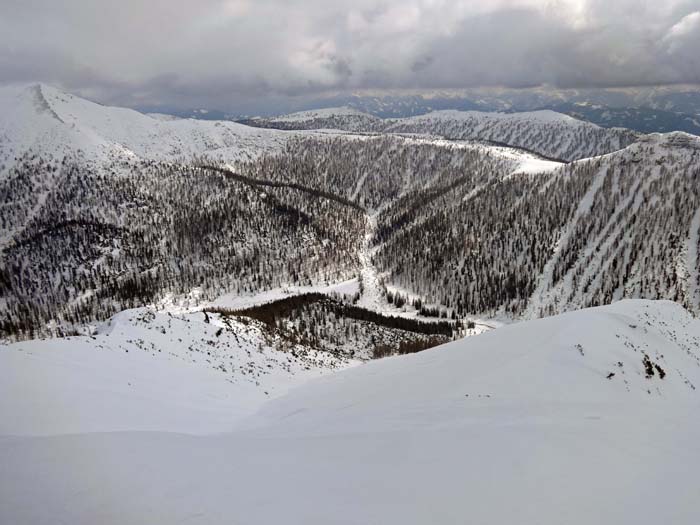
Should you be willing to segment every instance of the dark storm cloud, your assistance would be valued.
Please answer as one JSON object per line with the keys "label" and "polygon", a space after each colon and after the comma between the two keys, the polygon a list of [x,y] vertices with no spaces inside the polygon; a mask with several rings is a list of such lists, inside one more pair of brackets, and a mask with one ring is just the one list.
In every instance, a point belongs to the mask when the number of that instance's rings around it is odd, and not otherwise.
{"label": "dark storm cloud", "polygon": [[357,0],[120,0],[0,0],[0,82],[47,81],[107,102],[118,104],[222,107],[239,106],[255,99],[276,99],[345,90],[395,88],[406,89],[460,88],[484,86],[516,87],[547,85],[561,87],[601,87],[700,82],[700,0],[633,1],[629,0],[390,0],[379,1]]}

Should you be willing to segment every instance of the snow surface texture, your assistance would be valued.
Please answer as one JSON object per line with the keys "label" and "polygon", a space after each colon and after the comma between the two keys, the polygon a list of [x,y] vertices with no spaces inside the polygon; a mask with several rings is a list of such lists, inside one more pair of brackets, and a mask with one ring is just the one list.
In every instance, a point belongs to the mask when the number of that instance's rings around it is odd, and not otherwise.
{"label": "snow surface texture", "polygon": [[[272,338],[256,320],[246,323],[209,314],[207,323],[203,312],[173,315],[155,313],[147,308],[123,311],[98,328],[96,335],[22,342],[0,348],[0,434],[20,434],[35,435],[136,430],[179,432],[198,434],[230,430],[235,419],[253,412],[267,399],[283,394],[293,385],[332,370],[358,363],[299,346],[281,352],[283,341]],[[17,411],[19,400],[24,409]]]}
{"label": "snow surface texture", "polygon": [[[206,385],[197,379],[197,366],[170,380],[172,400],[180,399],[180,388],[195,389],[187,398],[199,421],[186,433],[155,431],[152,422],[130,415],[117,433],[86,420],[77,422],[67,435],[47,419],[67,417],[38,401],[48,392],[60,401],[67,390],[75,392],[63,412],[80,413],[87,405],[99,406],[106,392],[92,389],[96,382],[81,364],[84,357],[65,347],[46,351],[39,342],[1,349],[3,435],[0,441],[0,523],[246,523],[329,524],[385,523],[420,524],[508,523],[571,524],[696,524],[700,519],[697,443],[700,439],[697,386],[700,382],[700,323],[674,302],[624,301],[616,304],[511,326],[409,356],[384,359],[318,379],[264,405],[257,415],[239,420],[236,429],[226,433],[194,436],[202,429],[219,428],[221,402],[208,398],[211,393],[223,394],[225,385]],[[135,379],[112,353],[94,348],[94,364],[99,363],[125,410],[157,412],[175,401],[133,394],[127,380]],[[60,381],[37,382],[50,364],[63,361],[74,361]],[[32,382],[7,382],[9,377],[33,377]],[[27,427],[44,436],[27,437]],[[125,361],[135,358],[130,353],[118,356]],[[230,383],[232,396],[239,386]]]}

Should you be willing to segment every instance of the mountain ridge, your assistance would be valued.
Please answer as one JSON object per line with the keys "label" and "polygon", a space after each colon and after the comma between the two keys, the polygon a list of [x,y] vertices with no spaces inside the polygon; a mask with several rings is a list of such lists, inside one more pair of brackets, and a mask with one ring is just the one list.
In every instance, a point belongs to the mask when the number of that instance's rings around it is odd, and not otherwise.
{"label": "mountain ridge", "polygon": [[[1,151],[5,160],[0,188],[6,197],[0,215],[5,234],[1,237],[0,286],[5,307],[4,330],[42,330],[46,323],[102,320],[119,310],[157,302],[170,294],[188,294],[197,287],[208,301],[229,293],[252,293],[287,285],[310,285],[364,278],[373,308],[461,317],[498,315],[536,317],[626,297],[674,298],[695,311],[697,293],[694,238],[696,138],[680,133],[660,135],[622,135],[549,111],[520,115],[446,111],[391,123],[391,132],[356,132],[307,130],[277,131],[211,121],[163,121],[129,110],[113,110],[43,86],[0,89],[0,101],[20,97],[13,118],[5,121]],[[645,221],[661,254],[634,259],[645,246],[625,239],[615,221]],[[516,147],[578,157],[585,151],[604,153],[569,163],[556,163]],[[603,265],[599,280],[579,282],[584,260]],[[683,187],[685,200],[672,211],[649,193],[653,190],[676,202]],[[585,196],[596,202],[575,220],[571,215]],[[654,214],[670,214],[667,226],[655,223]],[[497,139],[516,148],[484,142]],[[592,256],[605,248],[606,259]],[[335,109],[320,114],[334,119]],[[261,271],[261,263],[276,269]],[[636,139],[625,147],[624,137]],[[58,139],[36,141],[44,135]]]}

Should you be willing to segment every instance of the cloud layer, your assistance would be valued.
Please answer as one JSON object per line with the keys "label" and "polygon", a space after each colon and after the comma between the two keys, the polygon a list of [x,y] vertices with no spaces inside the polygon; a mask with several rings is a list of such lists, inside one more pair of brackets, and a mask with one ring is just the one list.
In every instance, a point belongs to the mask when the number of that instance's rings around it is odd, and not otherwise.
{"label": "cloud layer", "polygon": [[700,0],[329,0],[60,0],[0,0],[0,82],[47,81],[104,101],[135,105],[162,104],[186,106],[199,105],[224,108],[262,97],[272,100],[293,96],[362,89],[424,89],[493,86],[518,87],[545,85],[582,88],[700,82]]}

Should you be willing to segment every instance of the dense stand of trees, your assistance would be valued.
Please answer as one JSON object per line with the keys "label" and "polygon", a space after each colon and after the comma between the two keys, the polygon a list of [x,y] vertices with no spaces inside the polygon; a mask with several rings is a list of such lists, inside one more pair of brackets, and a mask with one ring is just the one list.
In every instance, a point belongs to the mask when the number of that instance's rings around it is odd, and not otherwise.
{"label": "dense stand of trees", "polygon": [[357,254],[365,227],[364,213],[355,207],[286,187],[259,187],[234,180],[221,173],[191,166],[142,162],[116,165],[110,170],[97,170],[82,162],[66,160],[56,165],[34,157],[18,163],[0,183],[0,220],[4,233],[0,266],[0,291],[4,307],[0,315],[0,331],[5,335],[32,336],[52,320],[64,324],[83,323],[107,317],[118,310],[148,304],[168,293],[183,294],[200,287],[204,299],[228,292],[250,292],[291,283],[302,284],[346,279],[354,276],[358,265]]}
{"label": "dense stand of trees", "polygon": [[624,148],[637,140],[640,135],[630,130],[615,128],[600,128],[589,123],[563,120],[561,115],[541,120],[524,115],[513,114],[506,117],[491,114],[463,113],[451,117],[426,115],[412,119],[399,120],[387,127],[385,131],[409,133],[429,133],[451,139],[488,141],[494,143],[522,148],[550,158],[566,161],[570,161],[604,154]]}
{"label": "dense stand of trees", "polygon": [[234,171],[257,180],[265,180],[299,184],[327,192],[352,201],[370,211],[385,205],[405,193],[429,185],[450,185],[463,178],[487,178],[493,176],[511,164],[501,158],[486,154],[483,148],[449,147],[439,146],[426,141],[416,141],[394,136],[380,136],[342,137],[314,138],[302,138],[291,141],[281,154],[263,156],[255,162],[235,163]]}
{"label": "dense stand of trees", "polygon": [[626,297],[663,298],[678,301],[696,310],[698,299],[690,296],[694,285],[697,289],[697,261],[686,261],[696,236],[690,229],[692,218],[700,206],[700,154],[694,141],[682,149],[645,143],[613,156],[574,164],[551,174],[496,178],[479,187],[469,180],[443,193],[432,188],[405,195],[383,211],[378,222],[376,265],[390,275],[388,280],[429,300],[456,309],[458,314],[506,312],[518,316],[531,307],[533,315],[548,315],[574,308],[604,304]]}
{"label": "dense stand of trees", "polygon": [[385,315],[344,302],[319,293],[307,293],[244,309],[210,308],[206,312],[230,316],[250,317],[277,329],[293,342],[334,353],[338,353],[361,357],[381,357],[392,354],[413,353],[449,341],[458,331],[458,324],[445,321],[435,322],[425,322],[408,318]]}
{"label": "dense stand of trees", "polygon": [[[548,174],[512,175],[514,160],[475,146],[444,145],[394,136],[309,137],[290,140],[283,151],[228,166],[203,158],[168,164],[116,156],[107,167],[86,163],[79,153],[60,159],[28,153],[15,160],[0,182],[0,334],[27,337],[42,332],[51,320],[60,325],[79,324],[105,318],[118,310],[155,302],[168,293],[183,294],[199,288],[203,300],[229,292],[248,293],[285,285],[337,281],[355,276],[360,266],[359,252],[370,224],[366,213],[375,213],[374,262],[387,281],[440,308],[415,306],[426,313],[546,315],[573,308],[607,303],[625,297],[667,298],[698,310],[698,227],[700,153],[697,140],[674,135],[665,139],[651,138],[619,153],[570,165]],[[349,320],[378,325],[375,319],[358,319],[347,306],[341,315]]]}

